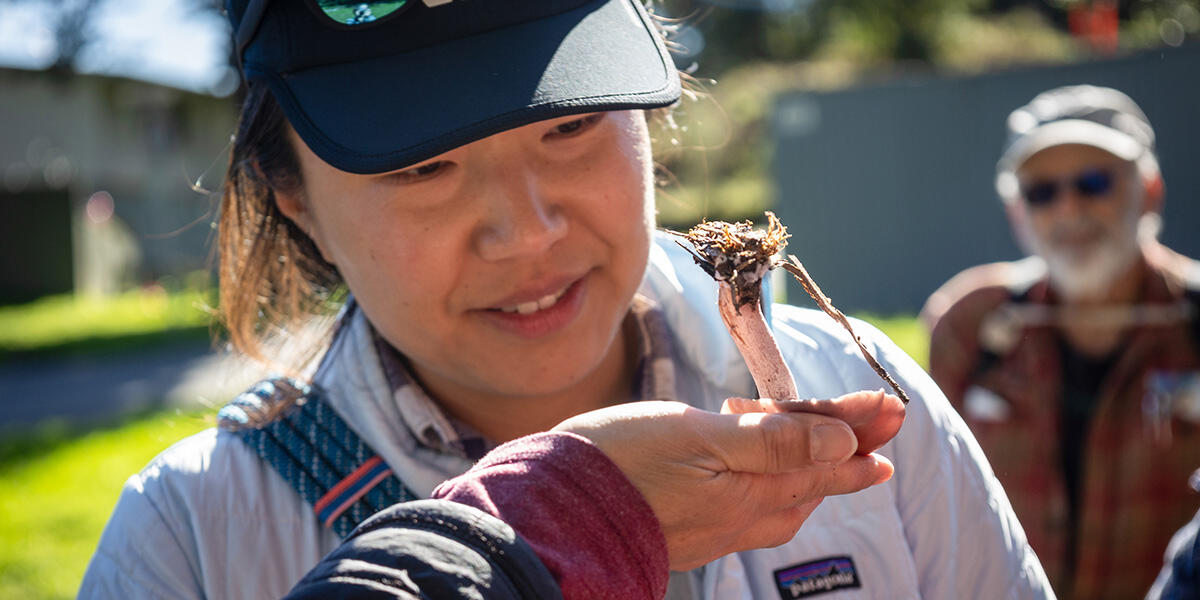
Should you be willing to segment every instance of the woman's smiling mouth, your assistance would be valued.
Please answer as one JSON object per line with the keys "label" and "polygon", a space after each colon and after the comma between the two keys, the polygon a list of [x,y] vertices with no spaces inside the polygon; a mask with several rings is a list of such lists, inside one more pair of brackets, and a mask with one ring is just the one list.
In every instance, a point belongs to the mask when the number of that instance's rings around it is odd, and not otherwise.
{"label": "woman's smiling mouth", "polygon": [[522,315],[528,315],[554,306],[562,297],[571,286],[566,286],[555,292],[546,295],[535,301],[526,302],[511,306],[506,306],[498,308],[501,312],[510,313],[518,313]]}
{"label": "woman's smiling mouth", "polygon": [[509,333],[528,339],[538,338],[559,331],[575,320],[581,309],[586,290],[588,277],[584,276],[555,291],[546,294],[535,300],[506,304],[477,312],[493,325]]}

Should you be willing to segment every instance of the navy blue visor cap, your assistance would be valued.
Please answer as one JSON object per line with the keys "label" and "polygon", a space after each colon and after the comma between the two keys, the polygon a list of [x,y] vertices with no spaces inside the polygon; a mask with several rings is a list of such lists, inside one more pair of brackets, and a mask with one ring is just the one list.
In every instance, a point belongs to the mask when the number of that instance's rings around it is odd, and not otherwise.
{"label": "navy blue visor cap", "polygon": [[545,119],[598,111],[657,108],[675,103],[681,94],[677,71],[640,0],[417,0],[349,3],[336,0],[227,0],[227,11],[236,36],[237,56],[247,82],[268,85],[298,135],[319,157],[338,169],[363,175],[401,169],[489,135]]}

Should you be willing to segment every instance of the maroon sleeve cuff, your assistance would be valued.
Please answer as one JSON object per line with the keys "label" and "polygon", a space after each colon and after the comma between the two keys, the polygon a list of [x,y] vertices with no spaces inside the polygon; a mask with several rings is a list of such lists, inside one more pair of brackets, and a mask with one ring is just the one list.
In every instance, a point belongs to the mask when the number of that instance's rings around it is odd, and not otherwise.
{"label": "maroon sleeve cuff", "polygon": [[669,574],[666,540],[651,507],[618,467],[590,441],[576,434],[557,432],[535,434],[501,445],[478,462],[469,472],[441,484],[432,496],[476,507],[505,521],[525,539],[559,582],[565,598],[623,599],[636,598],[658,599],[665,595]]}

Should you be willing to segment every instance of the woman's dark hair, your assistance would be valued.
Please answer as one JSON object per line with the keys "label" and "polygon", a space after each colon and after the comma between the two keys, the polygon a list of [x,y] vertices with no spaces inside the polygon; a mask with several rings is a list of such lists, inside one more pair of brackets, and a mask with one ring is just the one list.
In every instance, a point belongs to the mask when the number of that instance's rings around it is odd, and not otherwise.
{"label": "woman's dark hair", "polygon": [[268,340],[295,335],[317,316],[327,315],[336,308],[332,301],[344,285],[336,268],[325,260],[309,236],[277,208],[275,192],[303,194],[303,183],[298,159],[288,137],[290,128],[283,112],[265,85],[249,87],[233,140],[229,166],[222,191],[218,227],[217,249],[219,261],[219,313],[233,346],[242,353],[277,368],[294,372],[299,365],[281,365],[265,350]]}

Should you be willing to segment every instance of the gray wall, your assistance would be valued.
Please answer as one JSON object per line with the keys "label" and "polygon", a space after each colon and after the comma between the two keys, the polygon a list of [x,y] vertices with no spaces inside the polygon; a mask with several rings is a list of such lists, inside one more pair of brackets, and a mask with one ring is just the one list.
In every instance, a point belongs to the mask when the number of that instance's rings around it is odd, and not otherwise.
{"label": "gray wall", "polygon": [[[1020,257],[993,186],[995,162],[1002,144],[1006,114],[1041,91],[1060,85],[1089,83],[1120,88],[1139,102],[1157,131],[1159,154],[1167,189],[1162,240],[1177,250],[1200,258],[1200,162],[1195,158],[1200,147],[1200,47],[1196,45],[1108,61],[1014,71],[969,78],[916,78],[889,84],[828,93],[791,93],[777,99],[772,122],[776,148],[773,168],[778,192],[777,212],[793,234],[789,246],[840,309],[888,313],[917,312],[929,294],[959,270],[975,264]],[[800,287],[789,285],[788,296],[796,304],[809,305]]]}

